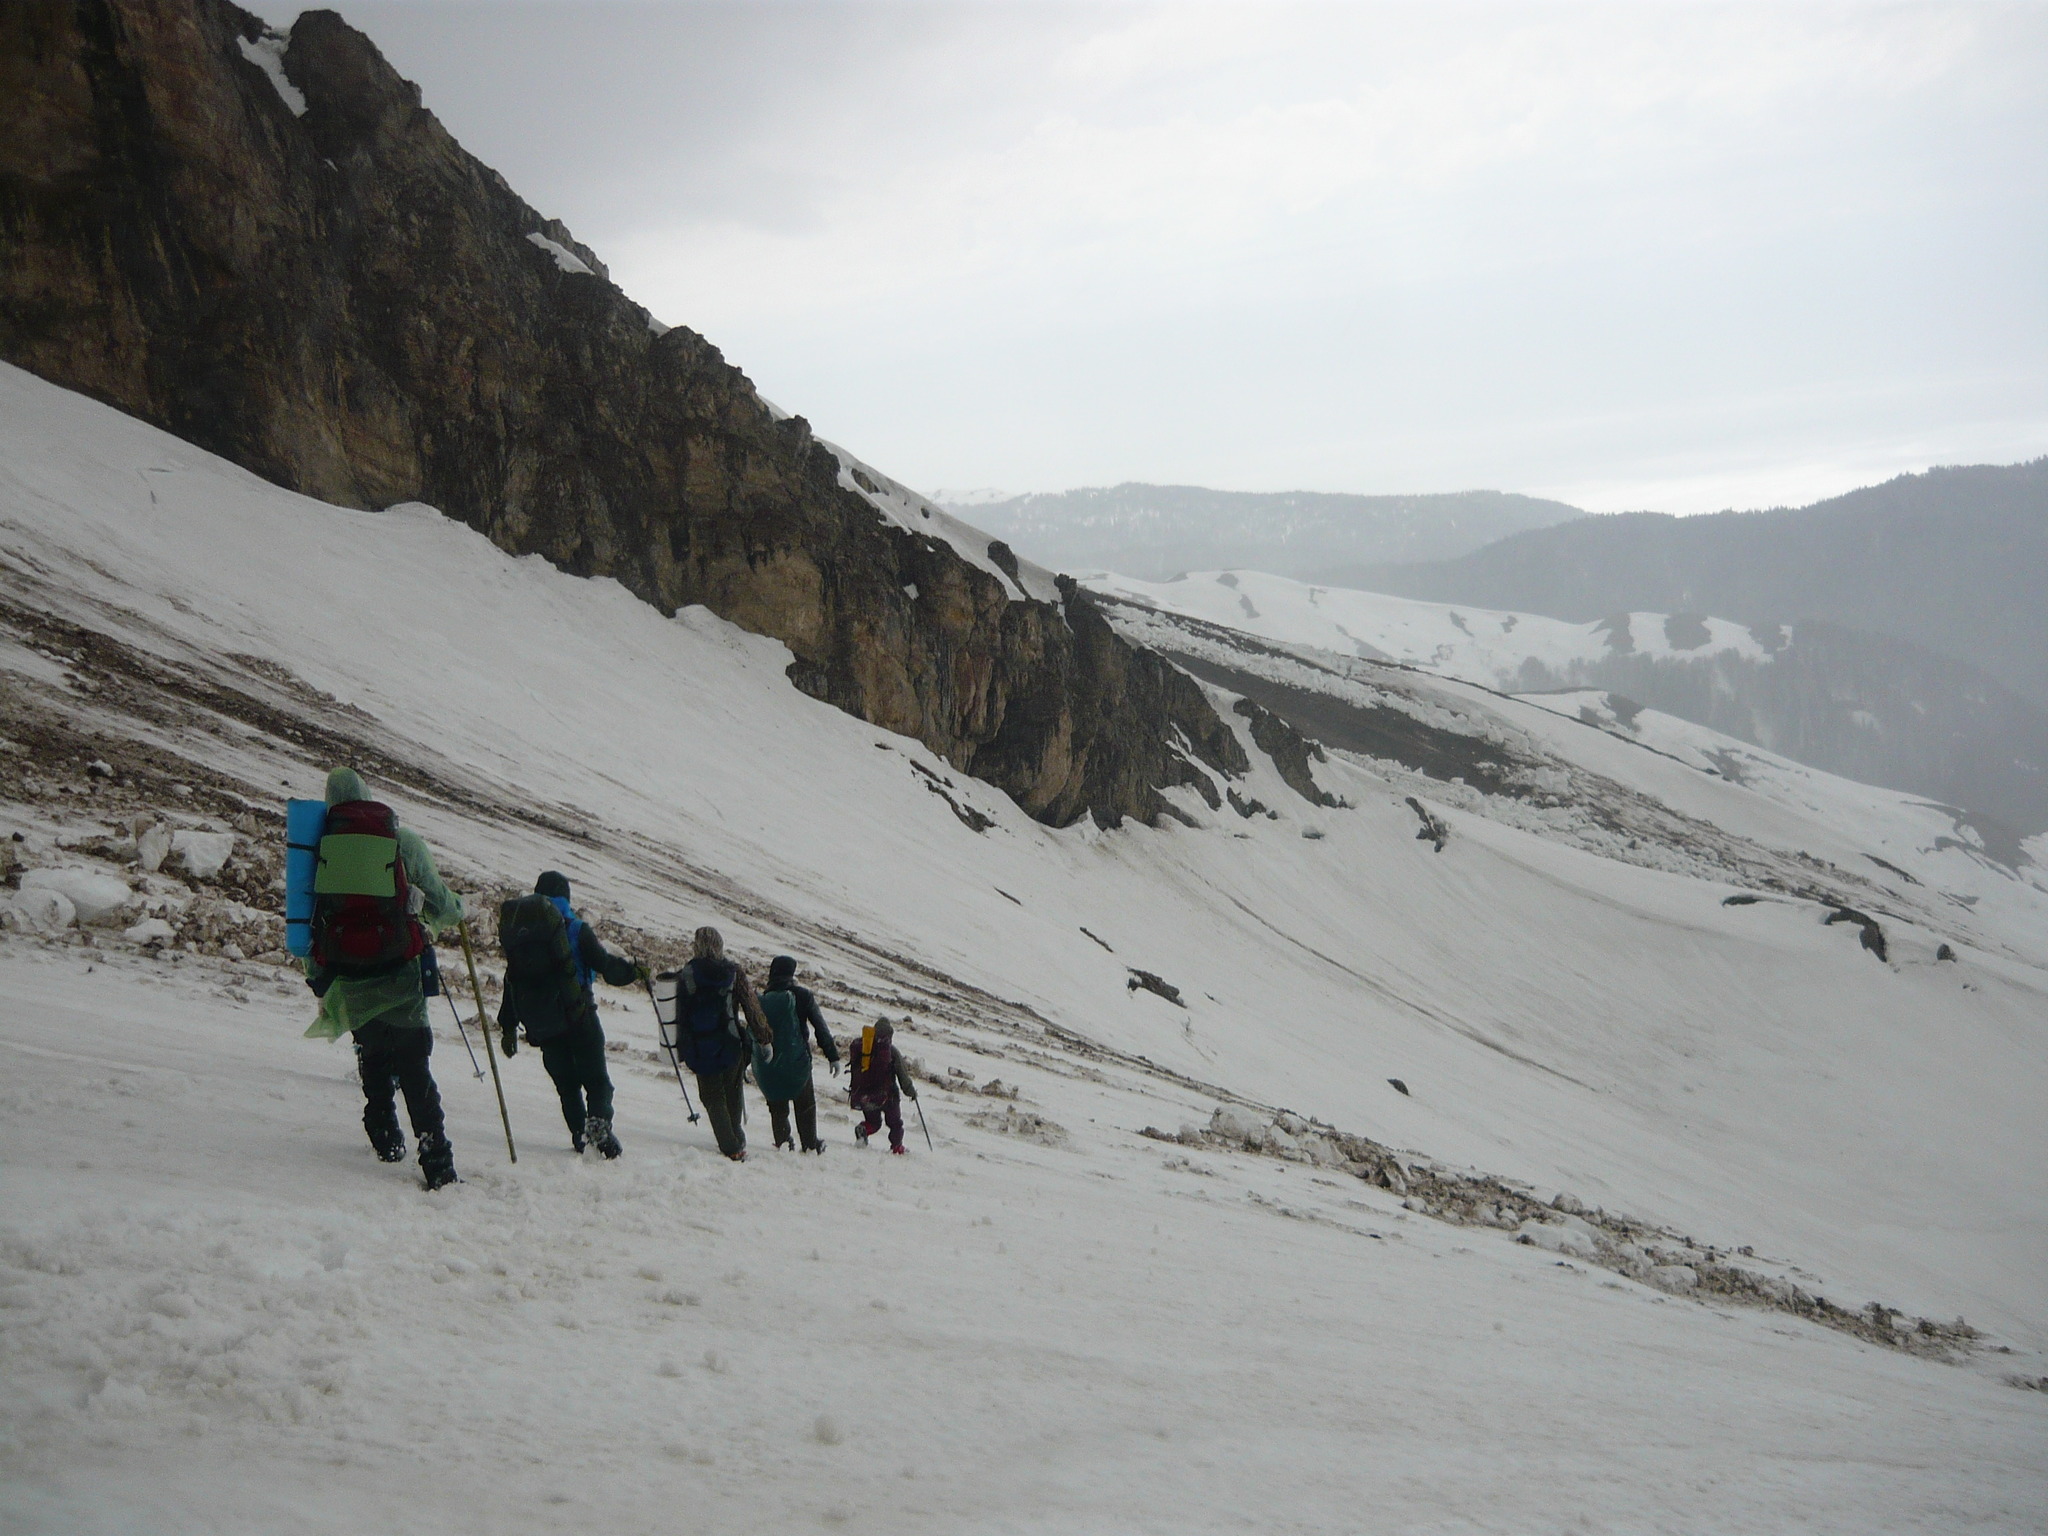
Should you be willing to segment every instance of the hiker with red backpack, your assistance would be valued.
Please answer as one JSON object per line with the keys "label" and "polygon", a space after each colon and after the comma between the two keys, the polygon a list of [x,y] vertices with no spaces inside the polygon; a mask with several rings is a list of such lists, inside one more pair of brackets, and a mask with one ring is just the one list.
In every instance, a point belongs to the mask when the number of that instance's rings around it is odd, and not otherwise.
{"label": "hiker with red backpack", "polygon": [[428,1065],[432,1045],[420,964],[434,936],[462,920],[462,903],[444,886],[424,839],[399,822],[391,807],[371,800],[359,774],[342,766],[328,774],[325,797],[327,809],[317,846],[307,980],[321,1004],[307,1038],[353,1037],[365,1102],[363,1126],[380,1160],[395,1163],[405,1156],[405,1140],[397,1119],[395,1094],[402,1091],[418,1148],[419,1165],[427,1189],[439,1189],[457,1179],[438,1089]]}
{"label": "hiker with red backpack", "polygon": [[884,1017],[863,1029],[860,1041],[853,1046],[850,1085],[851,1107],[863,1115],[855,1130],[856,1141],[864,1147],[886,1120],[891,1154],[905,1155],[901,1098],[917,1099],[918,1095],[906,1065],[893,1043],[893,1025]]}
{"label": "hiker with red backpack", "polygon": [[528,1042],[540,1049],[544,1066],[555,1086],[576,1153],[591,1145],[608,1161],[623,1151],[613,1126],[613,1087],[606,1064],[606,1042],[591,988],[595,976],[614,986],[627,986],[648,979],[644,965],[609,953],[570,904],[570,882],[557,871],[546,871],[537,878],[534,894],[502,903],[498,939],[507,964],[499,1018],[505,1057],[515,1054],[519,1029],[523,1024]]}
{"label": "hiker with red backpack", "polygon": [[726,956],[722,934],[709,925],[694,931],[692,958],[676,974],[677,1054],[694,1075],[721,1154],[736,1162],[745,1160],[743,1083],[751,1057],[748,1035],[770,1061],[775,1055],[772,1035],[745,971]]}

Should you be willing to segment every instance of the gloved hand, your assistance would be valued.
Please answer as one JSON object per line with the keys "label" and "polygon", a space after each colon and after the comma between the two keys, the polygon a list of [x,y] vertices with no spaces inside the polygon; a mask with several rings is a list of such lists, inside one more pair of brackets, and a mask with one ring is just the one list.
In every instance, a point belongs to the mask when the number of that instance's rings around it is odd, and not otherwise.
{"label": "gloved hand", "polygon": [[636,980],[643,985],[651,983],[651,973],[649,967],[643,962],[636,962],[634,967]]}
{"label": "gloved hand", "polygon": [[775,1056],[774,1047],[772,1041],[763,1043],[761,1047],[763,1064],[772,1064]]}
{"label": "gloved hand", "polygon": [[916,1087],[913,1085],[905,1090],[905,1096],[914,1101],[919,1097]]}
{"label": "gloved hand", "polygon": [[517,1049],[517,1028],[507,1026],[502,1032],[502,1053],[508,1058],[514,1057]]}
{"label": "gloved hand", "polygon": [[841,1063],[839,1059],[835,1057],[829,1060],[830,1074],[835,1078],[839,1076],[841,1072]]}

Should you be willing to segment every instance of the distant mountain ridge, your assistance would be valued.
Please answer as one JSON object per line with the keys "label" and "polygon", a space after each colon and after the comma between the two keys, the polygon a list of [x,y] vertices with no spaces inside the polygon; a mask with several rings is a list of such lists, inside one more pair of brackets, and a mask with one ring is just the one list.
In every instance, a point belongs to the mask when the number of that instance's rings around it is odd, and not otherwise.
{"label": "distant mountain ridge", "polygon": [[1582,623],[1625,611],[1708,612],[1753,626],[1818,621],[1890,637],[1979,668],[2040,708],[2048,704],[2048,457],[2019,465],[1934,468],[1797,509],[1684,517],[1645,513],[1590,517],[1548,528],[1517,532],[1481,550],[1435,562],[1363,564],[1321,576],[1332,584],[1421,599],[1541,614]]}
{"label": "distant mountain ridge", "polygon": [[[2048,714],[1969,663],[1893,637],[1819,621],[1751,628],[1721,617],[1636,611],[1581,622],[1474,607],[1459,608],[1242,572],[1196,573],[1165,584],[1105,576],[1090,583],[1103,596],[1316,651],[1399,663],[1524,696],[1607,689],[1630,708],[1645,705],[1843,777],[1922,795],[1970,813],[1988,843],[2048,831]],[[2013,835],[1991,829],[1987,814]]]}
{"label": "distant mountain ridge", "polygon": [[1449,560],[1514,534],[1585,517],[1580,509],[1558,502],[1498,491],[1405,495],[1362,495],[1298,491],[1265,493],[1128,482],[1112,487],[991,498],[988,492],[939,492],[934,499],[1045,566],[1066,571],[1110,570],[1140,579],[1165,580],[1188,570],[1254,568],[1302,580],[1331,580],[1331,570],[1374,563]]}

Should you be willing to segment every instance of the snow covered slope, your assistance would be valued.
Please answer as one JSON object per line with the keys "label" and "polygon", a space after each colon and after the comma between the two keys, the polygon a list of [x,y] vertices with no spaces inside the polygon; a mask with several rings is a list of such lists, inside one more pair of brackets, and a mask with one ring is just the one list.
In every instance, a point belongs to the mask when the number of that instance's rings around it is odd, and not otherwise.
{"label": "snow covered slope", "polygon": [[1621,652],[1647,657],[1698,660],[1723,655],[1764,662],[1785,642],[1775,635],[1769,649],[1747,627],[1717,618],[1689,620],[1661,614],[1631,614],[1625,627],[1608,621],[1576,624],[1540,616],[1480,610],[1300,582],[1255,571],[1195,572],[1168,582],[1147,582],[1107,573],[1086,578],[1092,589],[1283,643],[1409,665],[1493,687],[1512,690],[1532,660],[1557,675]]}
{"label": "snow covered slope", "polygon": [[[1803,808],[1551,710],[1391,669],[1369,685],[1546,789],[1491,795],[1360,752],[1297,765],[1272,733],[1214,684],[1252,763],[1227,802],[1176,791],[1187,826],[1051,830],[927,753],[796,692],[781,645],[520,559],[423,507],[351,513],[294,496],[81,398],[0,369],[0,814],[26,864],[115,875],[134,893],[100,928],[0,936],[5,1374],[0,1510],[20,1530],[667,1530],[889,1523],[910,1530],[1508,1530],[2020,1528],[2043,1508],[2048,1397],[2004,1384],[2044,1373],[2048,1211],[2041,1127],[2048,981],[2031,866],[1998,876],[1971,849],[1909,849],[1916,885],[1856,859],[1918,835]],[[822,1164],[757,1153],[735,1169],[686,1121],[637,998],[607,996],[627,1158],[595,1167],[570,1158],[537,1061],[506,1064],[521,1160],[510,1166],[447,1016],[436,1057],[464,1184],[430,1199],[363,1145],[346,1051],[297,1039],[309,1010],[260,909],[279,805],[347,753],[430,839],[455,887],[489,899],[558,866],[616,944],[663,955],[697,922],[717,921],[749,961],[799,954],[842,1028],[888,1011],[920,1064],[937,1155],[856,1154],[834,1107]],[[134,864],[152,824],[236,837],[216,877]],[[1741,1273],[1753,1300],[1824,1294],[1840,1311],[1733,1304],[1721,1276]],[[1877,960],[1828,902],[1877,915],[1890,955]],[[1416,840],[1411,792],[1452,824],[1444,852]],[[1985,1339],[1911,1323],[1965,1315]]]}
{"label": "snow covered slope", "polygon": [[2048,717],[1967,662],[1939,656],[1879,633],[1816,623],[1751,626],[1697,613],[1622,612],[1587,624],[1299,582],[1255,571],[1224,569],[1153,583],[1105,573],[1087,578],[1093,590],[1127,604],[1335,656],[1389,661],[1506,692],[1602,689],[1847,779],[1880,784],[1989,815],[2028,835],[2048,830],[2048,796],[2039,764],[2048,760]]}

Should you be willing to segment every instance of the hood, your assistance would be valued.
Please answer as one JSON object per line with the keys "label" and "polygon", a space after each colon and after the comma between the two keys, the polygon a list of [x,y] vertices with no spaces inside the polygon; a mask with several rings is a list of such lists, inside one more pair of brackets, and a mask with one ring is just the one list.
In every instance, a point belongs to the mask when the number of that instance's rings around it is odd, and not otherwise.
{"label": "hood", "polygon": [[368,801],[370,797],[363,780],[352,767],[337,767],[330,772],[326,781],[325,800],[329,807],[351,802]]}

